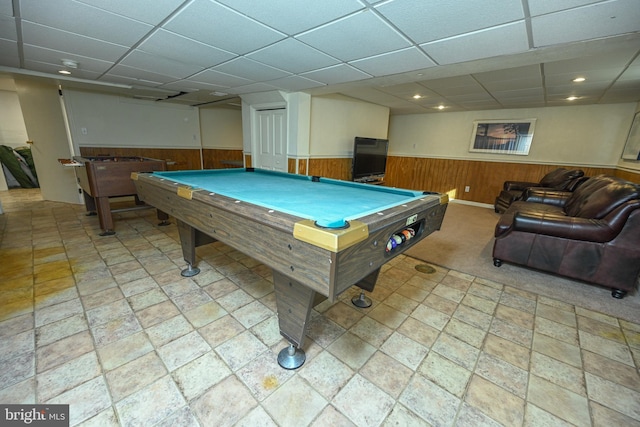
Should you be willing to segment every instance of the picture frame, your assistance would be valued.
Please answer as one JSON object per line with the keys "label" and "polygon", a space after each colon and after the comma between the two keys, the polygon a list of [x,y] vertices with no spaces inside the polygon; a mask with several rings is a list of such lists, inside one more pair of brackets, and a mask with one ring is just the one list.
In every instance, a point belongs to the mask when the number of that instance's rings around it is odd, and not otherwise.
{"label": "picture frame", "polygon": [[534,117],[529,119],[486,120],[478,120],[473,122],[473,129],[469,151],[476,152],[517,155],[528,155],[533,138],[536,120]]}
{"label": "picture frame", "polygon": [[630,129],[628,135],[622,155],[622,160],[633,161],[640,161],[640,112],[637,112],[634,116],[634,118]]}

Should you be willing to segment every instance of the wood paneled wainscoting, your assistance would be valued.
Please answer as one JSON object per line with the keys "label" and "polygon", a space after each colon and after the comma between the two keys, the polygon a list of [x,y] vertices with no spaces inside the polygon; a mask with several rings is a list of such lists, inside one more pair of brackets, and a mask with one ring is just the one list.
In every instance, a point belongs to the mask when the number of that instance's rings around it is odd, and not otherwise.
{"label": "wood paneled wainscoting", "polygon": [[[236,149],[211,149],[205,148],[203,151],[203,163],[204,169],[213,169],[230,168],[243,167],[243,153],[242,149],[234,150]],[[230,164],[226,162],[234,162]],[[234,163],[238,162],[238,164]]]}
{"label": "wood paneled wainscoting", "polygon": [[[387,164],[387,170],[385,179],[386,185],[397,187],[446,193],[451,197],[457,199],[493,205],[496,197],[502,189],[504,181],[508,180],[537,182],[547,173],[559,167],[565,167],[571,169],[582,169],[588,177],[602,174],[619,175],[619,171],[614,168],[601,168],[555,165],[532,164],[445,159],[404,157],[389,156]],[[635,173],[637,183],[640,175]],[[465,192],[465,186],[469,186],[469,191]],[[634,180],[629,177],[624,179]]]}
{"label": "wood paneled wainscoting", "polygon": [[166,160],[168,164],[167,166],[168,170],[201,170],[200,149],[175,149],[155,148],[113,147],[92,147],[80,146],[80,155],[85,156],[123,156],[121,157],[135,156]]}
{"label": "wood paneled wainscoting", "polygon": [[307,175],[312,176],[319,176],[329,178],[344,180],[351,180],[351,176],[352,158],[311,158],[308,162],[308,171]]}

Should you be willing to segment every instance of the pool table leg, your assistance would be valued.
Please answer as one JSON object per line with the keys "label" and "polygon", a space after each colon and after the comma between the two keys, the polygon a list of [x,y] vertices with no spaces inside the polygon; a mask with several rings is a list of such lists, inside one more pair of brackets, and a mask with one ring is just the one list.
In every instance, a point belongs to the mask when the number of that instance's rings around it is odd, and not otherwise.
{"label": "pool table leg", "polygon": [[290,346],[281,350],[278,356],[278,362],[280,366],[286,369],[295,369],[303,365],[306,359],[305,352],[301,349],[304,339],[307,325],[309,321],[311,310],[314,304],[315,295],[315,291],[300,283],[274,270],[273,274],[279,325],[281,335],[291,342]]}
{"label": "pool table leg", "polygon": [[188,267],[180,272],[183,277],[192,277],[200,273],[200,269],[196,267],[197,262],[196,253],[196,247],[216,241],[217,240],[203,233],[184,222],[180,220],[176,220],[179,233],[183,255],[183,259],[188,263]]}
{"label": "pool table leg", "polygon": [[351,299],[352,303],[356,306],[360,308],[369,308],[372,304],[372,300],[365,295],[364,290],[372,292],[375,287],[378,277],[381,268],[378,268],[360,281],[355,285],[361,288],[360,295]]}
{"label": "pool table leg", "polygon": [[170,225],[169,219],[169,215],[166,213],[158,209],[156,209],[156,211],[157,219],[160,221],[158,225],[161,226],[165,226]]}

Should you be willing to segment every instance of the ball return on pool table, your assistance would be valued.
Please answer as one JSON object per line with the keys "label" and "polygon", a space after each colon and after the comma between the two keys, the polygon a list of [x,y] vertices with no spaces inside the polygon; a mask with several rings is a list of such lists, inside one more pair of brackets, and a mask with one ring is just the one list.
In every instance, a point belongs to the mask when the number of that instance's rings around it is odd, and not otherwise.
{"label": "ball return on pool table", "polygon": [[184,257],[188,267],[181,274],[188,277],[199,273],[196,263],[196,247],[218,240],[272,268],[280,333],[292,344],[280,352],[277,362],[286,369],[295,369],[305,362],[305,353],[301,350],[312,307],[327,297],[332,302],[354,284],[366,291],[373,291],[381,266],[441,227],[449,197],[444,194],[421,192],[248,168],[215,170],[138,173],[131,174],[139,199],[176,218]]}

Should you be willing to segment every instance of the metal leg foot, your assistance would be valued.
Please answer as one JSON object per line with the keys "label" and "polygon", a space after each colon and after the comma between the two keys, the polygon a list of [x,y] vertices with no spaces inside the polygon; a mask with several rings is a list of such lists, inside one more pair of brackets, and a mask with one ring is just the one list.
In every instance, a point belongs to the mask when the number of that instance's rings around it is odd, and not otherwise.
{"label": "metal leg foot", "polygon": [[617,299],[621,299],[625,297],[627,293],[627,291],[622,290],[618,289],[614,289],[612,292],[612,297]]}
{"label": "metal leg foot", "polygon": [[162,221],[157,225],[160,226],[167,226],[171,224],[169,221]]}
{"label": "metal leg foot", "polygon": [[366,308],[371,307],[372,303],[371,299],[365,296],[364,292],[361,292],[359,296],[357,297],[353,297],[351,301],[356,306],[360,308]]}
{"label": "metal leg foot", "polygon": [[106,230],[98,235],[103,236],[108,236],[115,235],[116,233],[115,231],[111,230]]}
{"label": "metal leg foot", "polygon": [[188,264],[187,268],[181,271],[181,275],[184,277],[192,277],[200,273],[200,269],[190,264]]}
{"label": "metal leg foot", "polygon": [[306,357],[305,352],[301,349],[296,347],[292,344],[288,345],[290,346],[281,350],[278,355],[278,363],[282,368],[291,370],[296,369],[304,364]]}

